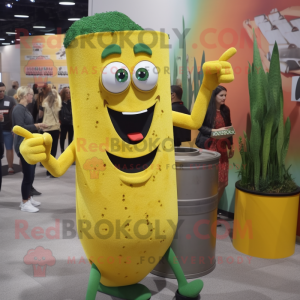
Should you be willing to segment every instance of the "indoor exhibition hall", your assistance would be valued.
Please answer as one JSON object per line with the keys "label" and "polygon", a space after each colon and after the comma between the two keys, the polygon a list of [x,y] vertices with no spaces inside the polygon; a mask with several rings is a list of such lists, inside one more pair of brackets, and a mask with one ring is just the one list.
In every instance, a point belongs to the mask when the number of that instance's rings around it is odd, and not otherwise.
{"label": "indoor exhibition hall", "polygon": [[0,8],[0,300],[296,300],[300,300],[300,144],[299,140],[300,114],[300,0],[226,0],[153,1],[122,0],[2,0]]}

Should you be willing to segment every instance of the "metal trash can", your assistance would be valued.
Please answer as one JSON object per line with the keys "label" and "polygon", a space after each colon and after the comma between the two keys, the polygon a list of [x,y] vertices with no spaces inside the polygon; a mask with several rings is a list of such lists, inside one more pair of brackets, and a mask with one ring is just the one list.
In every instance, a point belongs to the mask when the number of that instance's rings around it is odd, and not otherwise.
{"label": "metal trash can", "polygon": [[[177,230],[171,246],[174,251],[178,261],[182,268],[186,278],[195,278],[203,276],[213,271],[216,265],[215,255],[216,237],[216,228],[218,197],[218,170],[220,154],[217,152],[193,148],[175,147],[176,174],[177,180],[178,208],[178,212],[179,216]],[[174,274],[164,257],[157,265],[151,273],[162,277],[175,278]]]}

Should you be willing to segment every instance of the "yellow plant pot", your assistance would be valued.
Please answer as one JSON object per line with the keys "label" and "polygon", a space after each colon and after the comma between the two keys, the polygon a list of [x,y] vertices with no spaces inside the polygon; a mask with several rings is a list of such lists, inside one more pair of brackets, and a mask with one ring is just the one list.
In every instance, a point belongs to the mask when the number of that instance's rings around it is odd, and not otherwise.
{"label": "yellow plant pot", "polygon": [[233,234],[233,246],[239,251],[250,256],[269,259],[278,259],[288,257],[294,254],[295,247],[299,199],[299,189],[293,193],[277,195],[263,194],[247,191],[236,185],[235,206],[235,212]]}
{"label": "yellow plant pot", "polygon": [[300,243],[300,206],[299,204],[298,216],[298,220],[297,231],[296,236],[297,234],[296,238],[296,241],[299,245]]}

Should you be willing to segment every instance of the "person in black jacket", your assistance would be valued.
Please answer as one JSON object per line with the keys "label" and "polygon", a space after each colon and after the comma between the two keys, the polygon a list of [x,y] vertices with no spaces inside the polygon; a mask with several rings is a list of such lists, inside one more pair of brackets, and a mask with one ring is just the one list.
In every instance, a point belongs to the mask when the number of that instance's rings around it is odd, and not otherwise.
{"label": "person in black jacket", "polygon": [[62,102],[62,106],[61,109],[59,113],[59,117],[61,125],[60,144],[62,154],[64,151],[64,147],[67,133],[68,135],[68,141],[69,145],[72,143],[73,139],[74,131],[73,129],[72,112],[71,104],[70,89],[66,87],[65,86],[60,93],[61,98]]}
{"label": "person in black jacket", "polygon": [[[171,88],[171,92],[172,110],[175,111],[186,114],[190,115],[190,114],[189,110],[185,107],[182,101],[182,97],[183,91],[181,87],[176,85],[172,85]],[[191,141],[191,132],[192,131],[174,126],[173,125],[174,142],[174,146],[181,146],[181,142]]]}
{"label": "person in black jacket", "polygon": [[[229,107],[225,105],[225,101],[227,96],[227,89],[222,86],[218,86],[213,92],[211,98],[204,121],[201,128],[196,140],[196,145],[200,148],[219,152],[221,155],[219,162],[219,183],[218,200],[219,202],[227,185],[228,185],[228,176],[229,164],[228,159],[233,157],[234,153],[233,140],[231,136],[227,139],[212,139],[211,136],[212,131],[219,131],[224,130],[224,127],[228,127],[232,125],[231,120]],[[227,152],[227,147],[229,150],[229,155]]]}

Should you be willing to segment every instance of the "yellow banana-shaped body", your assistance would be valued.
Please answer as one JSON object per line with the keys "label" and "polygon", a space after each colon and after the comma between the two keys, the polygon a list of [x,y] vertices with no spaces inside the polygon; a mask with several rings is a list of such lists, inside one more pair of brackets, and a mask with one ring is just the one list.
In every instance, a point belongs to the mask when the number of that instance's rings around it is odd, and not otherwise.
{"label": "yellow banana-shaped body", "polygon": [[[66,50],[71,92],[76,158],[76,208],[78,233],[87,256],[98,268],[101,273],[101,283],[107,286],[121,286],[134,284],[143,279],[155,266],[171,244],[176,229],[178,217],[172,116],[170,93],[169,49],[160,45],[168,45],[168,35],[160,32],[145,31],[122,32],[89,34],[76,37]],[[122,92],[115,93],[106,89],[106,75],[117,71],[108,67],[115,62],[119,62],[130,71],[130,81],[128,87]],[[143,90],[134,83],[135,67],[144,60],[156,66],[157,82],[151,90]],[[120,130],[137,115],[122,114],[147,111],[144,118],[139,118],[136,131],[142,126],[144,131],[143,141],[135,143],[125,142],[120,136]],[[121,47],[121,53],[112,53],[104,58],[107,45],[113,43]],[[152,53],[142,51],[138,44],[150,44],[154,44],[151,48]],[[130,35],[130,46],[124,38],[126,34]],[[130,173],[129,168],[139,168],[138,172]]]}

